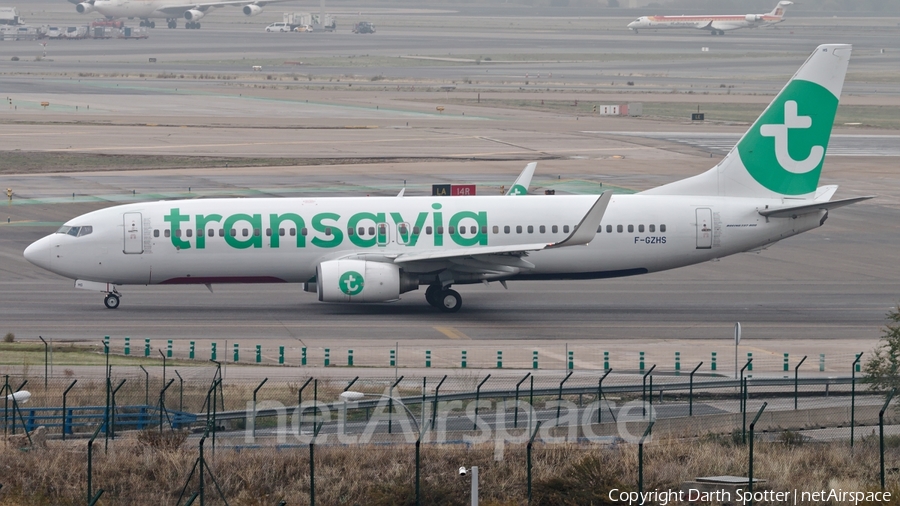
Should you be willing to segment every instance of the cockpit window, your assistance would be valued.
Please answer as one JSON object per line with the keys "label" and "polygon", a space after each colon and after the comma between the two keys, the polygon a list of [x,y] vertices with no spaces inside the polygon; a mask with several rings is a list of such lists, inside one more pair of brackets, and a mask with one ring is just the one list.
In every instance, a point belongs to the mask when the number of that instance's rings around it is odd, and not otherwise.
{"label": "cockpit window", "polygon": [[73,227],[69,226],[63,226],[55,233],[69,235],[75,237],[79,237],[87,235],[92,233],[92,226],[77,226]]}

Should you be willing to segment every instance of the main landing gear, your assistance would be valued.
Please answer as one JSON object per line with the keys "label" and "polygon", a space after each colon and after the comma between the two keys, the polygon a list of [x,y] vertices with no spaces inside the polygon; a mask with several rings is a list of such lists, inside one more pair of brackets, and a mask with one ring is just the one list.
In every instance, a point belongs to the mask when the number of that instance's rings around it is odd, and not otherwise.
{"label": "main landing gear", "polygon": [[155,28],[155,21],[145,20],[141,20],[139,24],[142,28],[143,27]]}
{"label": "main landing gear", "polygon": [[426,300],[430,305],[439,309],[443,312],[451,313],[458,312],[462,305],[462,299],[458,292],[449,288],[449,286],[445,287],[438,284],[428,286],[425,293]]}
{"label": "main landing gear", "polygon": [[186,22],[185,25],[185,29],[200,29],[201,25],[199,22]]}
{"label": "main landing gear", "polygon": [[178,25],[178,20],[175,18],[167,18],[167,27],[170,29],[176,29]]}

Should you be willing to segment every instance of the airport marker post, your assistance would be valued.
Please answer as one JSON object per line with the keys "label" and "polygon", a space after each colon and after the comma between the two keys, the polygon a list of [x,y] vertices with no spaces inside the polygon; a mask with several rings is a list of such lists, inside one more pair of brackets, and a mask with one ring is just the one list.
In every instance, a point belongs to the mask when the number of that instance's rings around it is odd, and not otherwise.
{"label": "airport marker post", "polygon": [[389,363],[390,367],[396,367],[396,350],[391,348],[390,353],[390,361]]}
{"label": "airport marker post", "polygon": [[169,339],[167,342],[167,349],[166,354],[167,358],[172,358],[173,356],[173,340]]}
{"label": "airport marker post", "polygon": [[425,367],[430,369],[431,365],[431,351],[426,349],[425,354]]}
{"label": "airport marker post", "polygon": [[603,359],[603,366],[604,370],[608,370],[610,369],[609,364],[609,352],[604,350],[603,354],[604,358]]}
{"label": "airport marker post", "polygon": [[239,360],[239,344],[234,342],[233,347],[233,362],[237,363]]}
{"label": "airport marker post", "polygon": [[213,362],[217,360],[217,343],[213,342],[211,344],[211,353],[210,358]]}
{"label": "airport marker post", "polygon": [[681,366],[680,359],[681,361],[680,352],[676,351],[675,354],[675,374],[677,375],[681,374],[680,373]]}
{"label": "airport marker post", "polygon": [[825,369],[825,355],[824,353],[820,354],[819,371],[824,373]]}
{"label": "airport marker post", "polygon": [[307,349],[308,348],[304,347],[301,350],[301,365],[306,367],[307,363]]}
{"label": "airport marker post", "polygon": [[715,352],[711,352],[711,371],[716,371],[717,369],[716,358],[717,360],[717,353]]}
{"label": "airport marker post", "polygon": [[125,341],[124,348],[124,355],[126,356],[130,356],[130,337],[125,336],[124,341]]}
{"label": "airport marker post", "polygon": [[497,367],[498,369],[502,369],[502,351],[498,350],[497,353]]}
{"label": "airport marker post", "polygon": [[352,349],[348,349],[348,353],[347,364],[349,366],[353,366],[354,364],[353,351]]}
{"label": "airport marker post", "polygon": [[190,341],[189,346],[189,359],[194,361],[195,357],[195,343],[194,341]]}
{"label": "airport marker post", "polygon": [[461,368],[466,368],[467,366],[467,354],[466,350],[462,350],[461,353]]}
{"label": "airport marker post", "polygon": [[537,370],[539,367],[538,351],[534,349],[533,354],[533,363],[532,365],[534,370]]}
{"label": "airport marker post", "polygon": [[569,371],[574,369],[574,351],[569,349],[568,354],[568,367]]}
{"label": "airport marker post", "polygon": [[639,369],[642,373],[645,369],[645,352],[641,351],[640,353],[639,351]]}
{"label": "airport marker post", "polygon": [[284,363],[284,357],[285,347],[283,346],[279,346],[279,365],[283,365]]}
{"label": "airport marker post", "polygon": [[261,363],[261,345],[256,345],[256,353],[255,362],[257,363]]}
{"label": "airport marker post", "polygon": [[324,351],[324,366],[329,368],[330,364],[330,348],[325,348]]}
{"label": "airport marker post", "polygon": [[144,356],[149,358],[151,347],[150,340],[149,338],[145,338]]}
{"label": "airport marker post", "polygon": [[783,371],[788,373],[789,369],[789,355],[788,353],[784,353],[783,366]]}

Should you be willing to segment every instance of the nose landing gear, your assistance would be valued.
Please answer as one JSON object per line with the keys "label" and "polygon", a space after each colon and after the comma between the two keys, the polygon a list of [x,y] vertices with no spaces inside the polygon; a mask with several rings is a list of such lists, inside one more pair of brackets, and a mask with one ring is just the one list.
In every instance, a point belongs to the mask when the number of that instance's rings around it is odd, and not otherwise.
{"label": "nose landing gear", "polygon": [[120,302],[120,297],[116,294],[110,293],[105,297],[104,302],[105,306],[109,309],[118,309]]}

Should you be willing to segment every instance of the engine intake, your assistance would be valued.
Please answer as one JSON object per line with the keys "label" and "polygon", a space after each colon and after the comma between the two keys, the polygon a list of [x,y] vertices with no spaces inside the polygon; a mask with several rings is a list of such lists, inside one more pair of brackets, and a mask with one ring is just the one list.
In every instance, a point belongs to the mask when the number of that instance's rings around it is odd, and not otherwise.
{"label": "engine intake", "polygon": [[399,294],[418,289],[418,278],[403,271],[395,264],[360,260],[334,260],[320,263],[317,267],[317,278],[316,287],[319,301],[328,302],[386,302],[398,300]]}
{"label": "engine intake", "polygon": [[190,9],[192,10],[187,10],[184,14],[184,18],[189,21],[196,21],[204,17],[206,13],[202,11],[194,9]]}
{"label": "engine intake", "polygon": [[93,4],[88,2],[84,2],[76,5],[76,10],[79,14],[83,14],[94,11],[95,9]]}
{"label": "engine intake", "polygon": [[242,10],[243,14],[247,16],[254,16],[259,14],[263,12],[262,7],[254,4],[250,4],[244,6]]}

